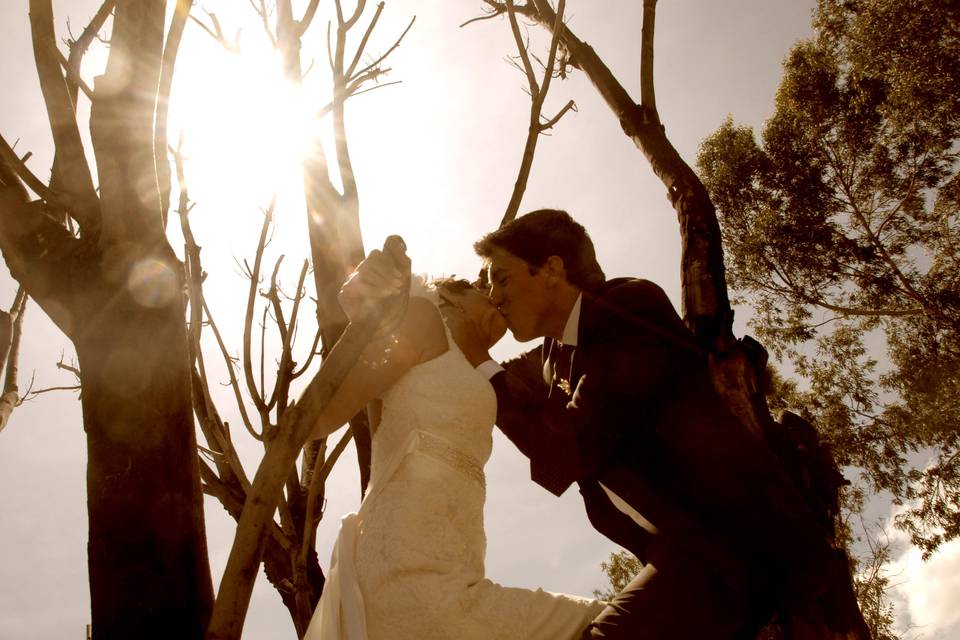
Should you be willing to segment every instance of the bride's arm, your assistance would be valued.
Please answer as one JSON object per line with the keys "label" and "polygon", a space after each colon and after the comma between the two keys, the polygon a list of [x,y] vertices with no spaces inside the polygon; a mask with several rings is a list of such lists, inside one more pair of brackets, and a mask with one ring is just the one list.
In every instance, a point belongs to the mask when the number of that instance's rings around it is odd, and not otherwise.
{"label": "bride's arm", "polygon": [[411,297],[405,315],[396,329],[388,335],[371,342],[323,411],[310,437],[314,439],[324,437],[336,430],[365,407],[366,403],[379,397],[412,367],[442,355],[448,348],[447,340],[441,315],[435,305],[425,298]]}

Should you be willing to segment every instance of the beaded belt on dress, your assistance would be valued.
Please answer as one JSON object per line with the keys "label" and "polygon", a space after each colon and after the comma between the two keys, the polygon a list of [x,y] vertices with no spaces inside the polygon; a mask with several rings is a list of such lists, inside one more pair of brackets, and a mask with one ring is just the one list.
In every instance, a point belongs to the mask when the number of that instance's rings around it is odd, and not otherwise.
{"label": "beaded belt on dress", "polygon": [[446,464],[456,470],[477,481],[480,485],[485,487],[485,477],[482,466],[478,461],[471,456],[456,448],[443,438],[424,431],[417,431],[415,450],[422,452]]}

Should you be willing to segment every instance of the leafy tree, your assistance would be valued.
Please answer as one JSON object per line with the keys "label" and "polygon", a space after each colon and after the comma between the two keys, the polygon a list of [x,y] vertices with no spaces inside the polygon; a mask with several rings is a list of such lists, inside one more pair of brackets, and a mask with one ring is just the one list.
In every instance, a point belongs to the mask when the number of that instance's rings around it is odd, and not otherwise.
{"label": "leafy tree", "polygon": [[601,569],[609,580],[609,586],[603,589],[594,590],[594,596],[599,599],[609,601],[622,591],[639,572],[642,567],[641,563],[634,555],[627,551],[622,550],[611,554],[607,561],[601,562]]}
{"label": "leafy tree", "polygon": [[[774,112],[757,141],[752,130],[728,120],[702,144],[697,165],[720,215],[731,287],[757,312],[752,325],[767,346],[806,382],[784,400],[788,407],[807,416],[831,442],[840,464],[861,467],[875,490],[885,490],[910,507],[897,522],[927,554],[960,533],[960,189],[956,166],[960,115],[960,6],[948,0],[820,0],[814,18],[815,38],[797,44],[786,59]],[[888,359],[882,363],[873,356],[884,348]]]}

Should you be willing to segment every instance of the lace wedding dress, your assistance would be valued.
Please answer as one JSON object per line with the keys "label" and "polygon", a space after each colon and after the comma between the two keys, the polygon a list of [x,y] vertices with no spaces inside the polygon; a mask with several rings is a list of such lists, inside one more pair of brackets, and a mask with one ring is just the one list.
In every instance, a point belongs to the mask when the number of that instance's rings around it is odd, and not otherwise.
{"label": "lace wedding dress", "polygon": [[[503,587],[484,578],[485,537],[483,523],[485,480],[483,467],[491,451],[497,399],[489,382],[470,365],[448,335],[449,349],[445,354],[411,369],[383,397],[382,419],[373,441],[371,480],[359,512],[344,516],[322,596],[304,640],[559,640],[576,637],[604,606],[602,602],[536,590]],[[414,294],[436,300],[434,291],[414,286]]]}

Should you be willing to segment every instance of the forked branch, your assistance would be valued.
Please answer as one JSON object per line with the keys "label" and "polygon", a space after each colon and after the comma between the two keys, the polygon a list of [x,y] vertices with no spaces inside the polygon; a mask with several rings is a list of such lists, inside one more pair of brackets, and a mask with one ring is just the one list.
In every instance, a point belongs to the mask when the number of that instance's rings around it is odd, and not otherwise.
{"label": "forked branch", "polygon": [[506,0],[503,11],[508,17],[523,69],[527,79],[531,98],[531,106],[528,124],[528,131],[514,188],[501,222],[501,226],[513,220],[517,215],[528,181],[539,136],[553,127],[569,110],[575,110],[574,101],[570,101],[552,118],[544,120],[542,112],[552,79],[556,72],[557,57],[565,7],[565,0],[560,0],[555,16],[548,57],[543,69],[543,79],[538,81],[531,64],[527,43],[521,34],[517,18],[518,9],[511,0]]}
{"label": "forked branch", "polygon": [[99,203],[89,166],[87,162],[75,115],[75,108],[61,66],[59,50],[57,49],[51,0],[30,0],[30,19],[35,61],[57,154],[61,161],[57,163],[58,172],[56,182],[61,185],[66,199],[70,205],[70,214],[79,224],[82,231],[96,235],[99,229]]}

